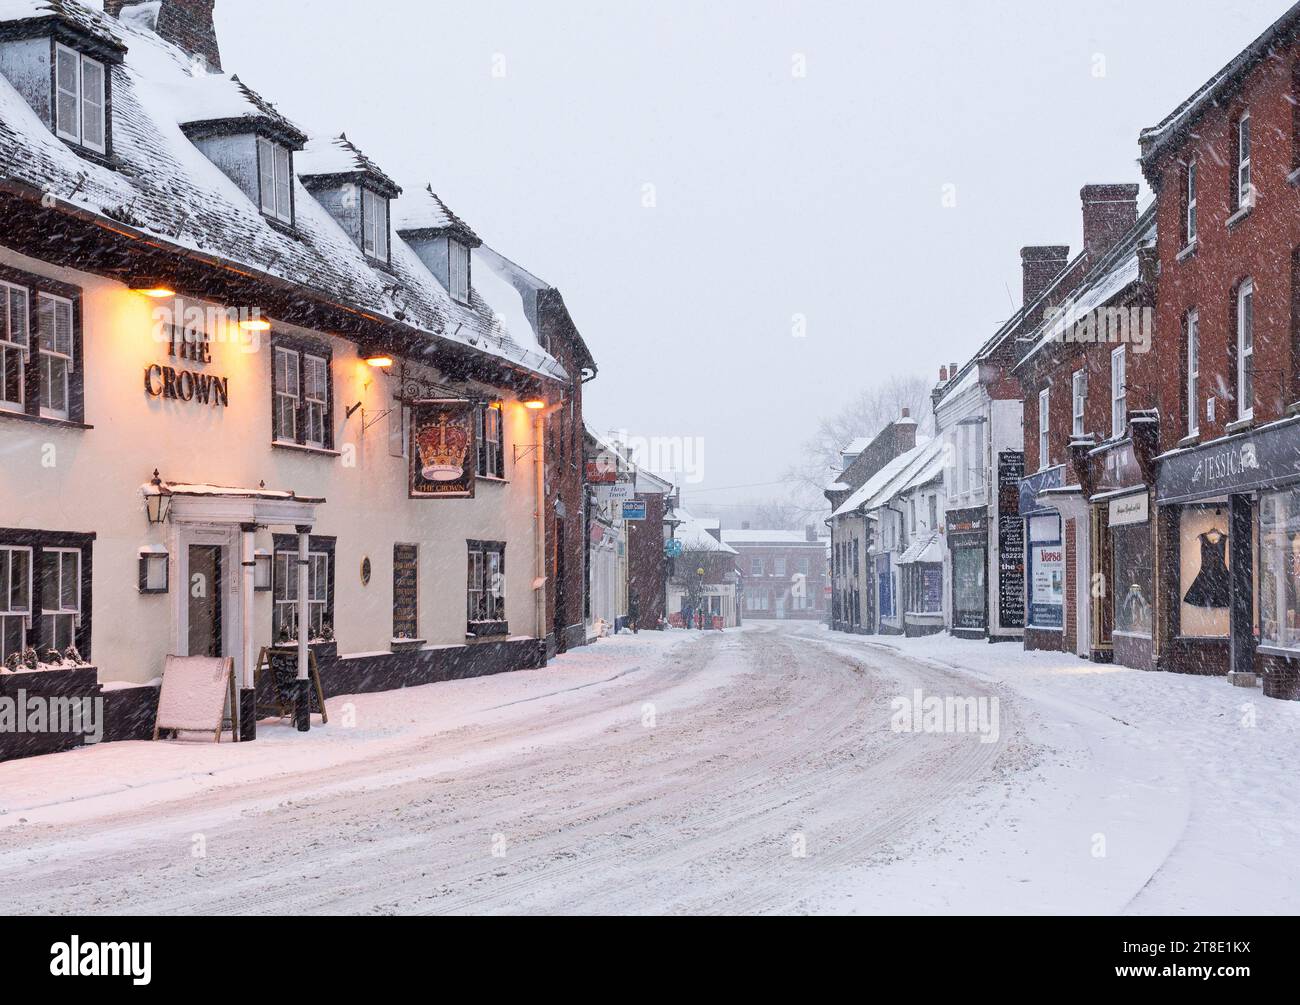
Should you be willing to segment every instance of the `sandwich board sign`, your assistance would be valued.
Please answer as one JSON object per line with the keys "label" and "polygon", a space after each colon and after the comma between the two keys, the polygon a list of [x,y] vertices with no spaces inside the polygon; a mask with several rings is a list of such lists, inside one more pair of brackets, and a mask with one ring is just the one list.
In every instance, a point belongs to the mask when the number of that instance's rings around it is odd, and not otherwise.
{"label": "sandwich board sign", "polygon": [[220,742],[227,704],[233,710],[235,706],[234,666],[232,659],[216,657],[181,657],[169,655],[166,660],[153,738],[157,740],[161,732],[205,732],[213,734],[215,741]]}

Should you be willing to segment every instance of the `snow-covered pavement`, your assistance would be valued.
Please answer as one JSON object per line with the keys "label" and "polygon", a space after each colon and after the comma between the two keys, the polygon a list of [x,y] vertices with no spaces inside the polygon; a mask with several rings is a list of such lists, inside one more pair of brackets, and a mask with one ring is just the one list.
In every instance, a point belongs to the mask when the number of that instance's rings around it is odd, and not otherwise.
{"label": "snow-covered pavement", "polygon": [[[1207,679],[1097,667],[1068,657],[948,639],[902,640],[843,636],[816,625],[757,623],[735,632],[626,635],[562,657],[547,670],[330,701],[331,725],[305,736],[264,723],[255,744],[119,744],[0,765],[0,900],[10,912],[143,913],[812,912],[1220,912],[1295,911],[1300,904],[1298,844],[1300,708]],[[897,732],[893,701],[923,695],[995,701],[997,742],[969,732]]]}

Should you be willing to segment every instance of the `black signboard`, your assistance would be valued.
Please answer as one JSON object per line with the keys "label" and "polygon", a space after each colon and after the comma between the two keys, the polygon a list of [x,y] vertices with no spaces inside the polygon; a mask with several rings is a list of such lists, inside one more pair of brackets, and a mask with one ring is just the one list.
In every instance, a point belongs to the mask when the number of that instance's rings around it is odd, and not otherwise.
{"label": "black signboard", "polygon": [[1020,483],[1024,476],[1024,453],[1017,451],[1006,451],[998,454],[998,501],[999,521],[998,526],[999,558],[998,568],[999,620],[1001,628],[1024,629],[1025,582],[1024,559],[1024,522],[1020,514]]}
{"label": "black signboard", "polygon": [[393,639],[415,639],[418,631],[418,546],[413,544],[395,544],[393,566]]}
{"label": "black signboard", "polygon": [[[298,651],[296,647],[264,648],[260,654],[255,682],[258,719],[274,716],[283,717],[294,713],[298,691]],[[309,651],[309,708],[311,713],[322,715],[323,721],[327,722],[322,689],[314,652]]]}
{"label": "black signboard", "polygon": [[1161,458],[1157,483],[1157,500],[1160,504],[1181,502],[1227,494],[1242,493],[1293,482],[1300,478],[1300,420],[1278,424],[1257,432],[1235,436],[1198,448],[1174,453]]}
{"label": "black signboard", "polygon": [[[987,512],[986,507],[973,507],[964,509],[948,510],[945,515],[947,535],[951,538],[958,535],[973,535],[982,540],[986,528]],[[955,546],[951,539],[950,546]]]}

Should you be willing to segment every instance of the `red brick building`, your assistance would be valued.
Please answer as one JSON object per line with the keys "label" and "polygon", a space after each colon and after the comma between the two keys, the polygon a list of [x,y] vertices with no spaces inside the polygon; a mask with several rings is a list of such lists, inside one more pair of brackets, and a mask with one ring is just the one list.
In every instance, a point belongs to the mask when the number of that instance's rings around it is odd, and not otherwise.
{"label": "red brick building", "polygon": [[1149,518],[1155,448],[1154,291],[1155,211],[1137,215],[1137,185],[1088,185],[1081,191],[1084,248],[1070,269],[1081,278],[1057,290],[1038,327],[1031,332],[1015,371],[1023,388],[1026,477],[1022,485],[1021,512],[1026,520],[1026,647],[1072,652],[1094,659],[1141,667],[1153,666],[1153,526]]}
{"label": "red brick building", "polygon": [[1170,670],[1236,674],[1238,683],[1251,683],[1261,674],[1267,695],[1300,699],[1300,613],[1300,490],[1296,453],[1300,440],[1300,79],[1297,4],[1160,123],[1141,134],[1142,169],[1158,196],[1159,291],[1156,323],[1160,342],[1151,376],[1160,413],[1158,503],[1161,621],[1157,639],[1159,663]]}
{"label": "red brick building", "polygon": [[738,529],[723,529],[722,541],[737,550],[736,568],[740,575],[740,603],[743,616],[750,619],[805,620],[825,620],[827,615],[829,575],[826,540],[818,538],[814,527],[810,526],[803,531],[765,530],[751,529],[747,524]]}

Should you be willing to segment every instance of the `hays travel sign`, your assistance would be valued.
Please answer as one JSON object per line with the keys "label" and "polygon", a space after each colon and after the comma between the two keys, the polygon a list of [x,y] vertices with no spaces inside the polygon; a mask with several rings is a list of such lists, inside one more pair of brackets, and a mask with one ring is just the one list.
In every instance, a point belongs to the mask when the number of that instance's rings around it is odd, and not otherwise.
{"label": "hays travel sign", "polygon": [[1278,424],[1250,434],[1245,434],[1162,458],[1157,482],[1159,503],[1174,503],[1228,493],[1246,492],[1300,480],[1300,422],[1292,421]]}

